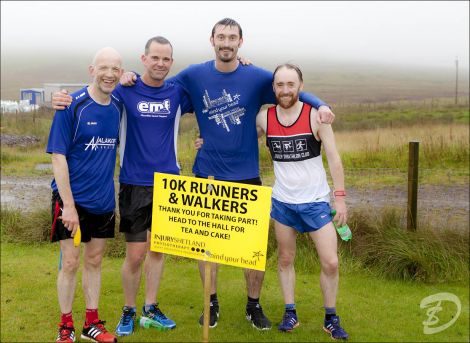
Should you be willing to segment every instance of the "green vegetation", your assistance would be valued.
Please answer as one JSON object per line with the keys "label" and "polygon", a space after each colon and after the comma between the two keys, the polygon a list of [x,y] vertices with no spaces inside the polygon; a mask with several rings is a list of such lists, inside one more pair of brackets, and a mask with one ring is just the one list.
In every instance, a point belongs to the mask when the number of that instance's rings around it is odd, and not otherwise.
{"label": "green vegetation", "polygon": [[468,124],[469,120],[469,110],[468,99],[456,105],[446,99],[432,99],[429,101],[399,101],[380,103],[368,103],[349,105],[332,106],[337,116],[334,126],[336,131],[344,131],[383,128],[401,128],[412,125],[433,124]]}
{"label": "green vegetation", "polygon": [[[404,281],[385,280],[366,271],[353,269],[342,259],[338,310],[344,325],[351,337],[349,341],[372,342],[423,342],[469,342],[469,307],[468,280],[456,283],[426,284]],[[1,308],[1,342],[12,342],[51,341],[55,338],[59,311],[55,287],[59,252],[56,244],[23,244],[1,243],[1,277],[2,287]],[[210,342],[306,342],[331,341],[321,328],[323,315],[322,302],[318,279],[318,265],[308,260],[302,262],[307,269],[297,268],[296,299],[301,326],[290,334],[283,334],[274,329],[265,333],[254,330],[244,317],[244,306],[246,299],[244,280],[241,269],[221,265],[219,276],[219,299],[221,307],[221,315],[218,327],[210,331]],[[168,258],[158,298],[162,310],[178,323],[175,331],[165,332],[144,330],[139,327],[133,336],[120,338],[119,342],[197,342],[202,340],[202,331],[197,322],[203,306],[203,295],[195,260]],[[426,310],[419,307],[422,298],[441,292],[449,292],[458,296],[462,304],[462,311],[456,323],[445,331],[432,335],[424,335],[422,322],[427,320]],[[100,314],[107,322],[108,329],[113,330],[119,319],[123,298],[120,280],[121,259],[104,258]],[[281,320],[283,309],[283,303],[275,267],[269,266],[266,273],[261,300],[265,311],[275,325]],[[81,272],[79,272],[77,289],[73,313],[77,329],[82,325],[84,317],[84,301],[81,286]],[[442,302],[442,311],[436,313],[440,321],[436,326],[448,323],[456,311],[452,303]],[[137,305],[142,306],[144,288],[140,288]],[[38,314],[33,320],[24,320],[33,313]],[[296,258],[300,262],[303,256]]]}
{"label": "green vegetation", "polygon": [[[421,281],[426,282],[451,282],[468,280],[469,276],[468,264],[469,256],[468,248],[469,244],[469,238],[467,233],[454,230],[437,230],[431,226],[431,221],[421,224],[418,232],[410,232],[406,229],[399,211],[392,208],[388,208],[372,213],[366,208],[355,208],[349,216],[349,222],[354,238],[351,244],[341,242],[343,259],[349,270],[360,271],[364,269],[369,269],[378,275],[392,279]],[[41,210],[30,213],[21,213],[20,211],[2,210],[1,214],[2,218],[1,227],[2,242],[35,244],[48,241],[50,233],[50,214],[48,210]],[[297,270],[306,273],[310,270],[312,265],[319,265],[316,255],[312,253],[314,245],[305,235],[298,239],[297,260]],[[121,234],[116,233],[116,239],[110,241],[107,246],[106,257],[125,257],[125,243]],[[275,237],[271,221],[270,233],[268,241],[268,266],[275,269],[277,261]]]}

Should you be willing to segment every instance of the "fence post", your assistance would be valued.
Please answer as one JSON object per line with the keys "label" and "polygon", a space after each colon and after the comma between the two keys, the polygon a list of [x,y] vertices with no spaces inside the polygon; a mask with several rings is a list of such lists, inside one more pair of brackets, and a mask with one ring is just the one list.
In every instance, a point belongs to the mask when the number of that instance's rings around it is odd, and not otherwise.
{"label": "fence post", "polygon": [[418,181],[419,147],[419,141],[409,141],[409,150],[408,173],[408,196],[407,219],[407,229],[410,231],[417,231],[417,205],[418,185]]}

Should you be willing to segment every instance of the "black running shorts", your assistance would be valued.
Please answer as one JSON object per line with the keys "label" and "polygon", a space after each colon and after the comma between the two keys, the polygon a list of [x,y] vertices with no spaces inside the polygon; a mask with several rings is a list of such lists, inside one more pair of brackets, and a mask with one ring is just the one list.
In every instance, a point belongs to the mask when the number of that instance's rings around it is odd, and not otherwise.
{"label": "black running shorts", "polygon": [[[81,234],[81,242],[89,242],[93,238],[114,238],[115,219],[115,215],[114,211],[101,214],[94,214],[76,204],[75,205],[79,218]],[[52,192],[51,207],[52,223],[50,240],[54,242],[71,238],[71,232],[66,228],[58,217],[62,214],[63,203],[57,190]]]}
{"label": "black running shorts", "polygon": [[126,238],[126,242],[147,242],[147,231],[151,231],[153,194],[153,186],[143,186],[124,184],[120,184],[119,197],[120,225],[120,232],[125,233]]}

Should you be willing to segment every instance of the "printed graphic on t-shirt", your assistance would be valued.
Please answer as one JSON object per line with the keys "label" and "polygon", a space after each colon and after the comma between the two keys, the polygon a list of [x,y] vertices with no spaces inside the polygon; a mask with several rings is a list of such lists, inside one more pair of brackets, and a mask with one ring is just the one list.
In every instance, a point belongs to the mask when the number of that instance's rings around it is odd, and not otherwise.
{"label": "printed graphic on t-shirt", "polygon": [[270,148],[273,160],[278,161],[299,161],[315,157],[313,150],[309,151],[308,143],[308,139],[311,139],[311,135],[306,134],[301,136],[279,137],[268,137],[269,146]]}
{"label": "printed graphic on t-shirt", "polygon": [[233,125],[241,125],[241,117],[244,116],[246,111],[244,107],[238,106],[240,97],[240,94],[235,94],[233,95],[229,93],[224,89],[222,91],[222,95],[212,100],[206,88],[203,97],[203,102],[205,107],[202,112],[209,115],[208,119],[213,120],[228,132],[230,132],[230,127]]}
{"label": "printed graphic on t-shirt", "polygon": [[158,102],[140,101],[137,105],[137,109],[141,116],[142,117],[167,117],[170,113],[171,106],[170,99],[165,99],[164,101]]}
{"label": "printed graphic on t-shirt", "polygon": [[89,149],[89,147],[91,151],[94,151],[98,149],[115,149],[115,144],[116,146],[117,139],[115,138],[95,137],[93,136],[89,143],[85,143],[85,151]]}

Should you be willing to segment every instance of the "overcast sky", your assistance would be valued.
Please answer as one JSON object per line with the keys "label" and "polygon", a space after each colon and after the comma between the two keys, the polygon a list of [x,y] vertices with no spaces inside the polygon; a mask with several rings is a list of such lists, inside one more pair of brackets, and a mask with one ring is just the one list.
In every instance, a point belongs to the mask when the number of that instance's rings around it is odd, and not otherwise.
{"label": "overcast sky", "polygon": [[262,55],[298,58],[327,59],[398,64],[451,67],[458,55],[461,67],[468,69],[469,53],[469,1],[365,2],[223,1],[213,2],[197,1],[183,2],[150,1],[144,2],[110,1],[81,2],[57,1],[19,2],[1,1],[1,41],[2,55],[17,52],[30,53],[33,61],[35,52],[58,50],[65,53],[90,54],[104,46],[111,46],[123,53],[132,53],[139,57],[148,38],[157,35],[165,36],[173,43],[176,58],[187,53],[212,58],[212,52],[209,42],[210,31],[215,22],[224,17],[232,17],[240,23],[243,29],[245,41],[240,53],[249,57]]}

